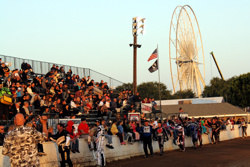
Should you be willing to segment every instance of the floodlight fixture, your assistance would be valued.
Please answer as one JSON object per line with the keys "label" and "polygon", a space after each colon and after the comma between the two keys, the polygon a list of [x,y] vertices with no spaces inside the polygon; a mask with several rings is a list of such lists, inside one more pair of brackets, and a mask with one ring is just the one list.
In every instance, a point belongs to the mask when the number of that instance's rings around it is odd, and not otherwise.
{"label": "floodlight fixture", "polygon": [[142,18],[138,16],[139,17],[133,17],[132,20],[132,32],[134,40],[133,44],[129,44],[130,47],[134,46],[133,47],[133,94],[135,95],[137,92],[137,48],[141,48],[141,45],[137,44],[137,35],[141,34],[145,34],[145,18]]}
{"label": "floodlight fixture", "polygon": [[140,33],[144,34],[146,33],[143,33],[145,28],[144,29],[145,25],[145,18],[141,18],[140,16],[136,17],[133,17],[132,20],[132,32],[134,36],[136,36],[140,34]]}

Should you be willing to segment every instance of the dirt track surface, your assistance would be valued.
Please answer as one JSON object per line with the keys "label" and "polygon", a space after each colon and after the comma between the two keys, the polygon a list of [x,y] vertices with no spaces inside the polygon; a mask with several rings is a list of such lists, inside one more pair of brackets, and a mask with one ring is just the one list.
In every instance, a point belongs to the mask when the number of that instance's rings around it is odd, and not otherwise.
{"label": "dirt track surface", "polygon": [[230,167],[250,167],[250,137],[245,138],[240,138],[221,142],[218,144],[211,145],[213,144],[204,145],[203,148],[198,148],[195,150],[191,148],[186,148],[186,152],[181,152],[178,150],[164,152],[163,157],[158,154],[154,154],[154,156],[149,156],[147,159],[142,156],[134,157],[130,159],[116,161],[109,163],[107,163],[107,167],[164,167],[168,166],[175,167]]}

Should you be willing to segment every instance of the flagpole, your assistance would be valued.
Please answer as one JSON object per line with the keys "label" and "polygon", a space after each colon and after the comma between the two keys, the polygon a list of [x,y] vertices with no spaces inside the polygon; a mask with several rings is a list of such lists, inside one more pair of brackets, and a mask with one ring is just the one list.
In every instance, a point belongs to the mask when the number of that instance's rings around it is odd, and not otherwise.
{"label": "flagpole", "polygon": [[159,60],[159,56],[158,43],[157,45],[157,50],[158,64],[158,73],[159,87],[159,93],[160,107],[160,111],[162,112],[161,100],[161,96],[160,85],[160,71]]}

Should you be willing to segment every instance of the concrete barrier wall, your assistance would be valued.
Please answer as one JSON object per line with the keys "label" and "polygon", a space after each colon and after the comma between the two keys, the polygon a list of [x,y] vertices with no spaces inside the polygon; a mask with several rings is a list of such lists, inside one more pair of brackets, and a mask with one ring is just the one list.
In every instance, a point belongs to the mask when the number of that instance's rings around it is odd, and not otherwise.
{"label": "concrete barrier wall", "polygon": [[[116,160],[128,158],[140,155],[144,155],[143,146],[141,142],[137,142],[132,145],[126,144],[128,145],[120,145],[119,140],[116,136],[113,136],[113,143],[114,149],[109,149],[105,147],[105,155],[108,162]],[[82,166],[95,165],[96,163],[92,152],[90,152],[86,142],[82,139],[79,139],[79,145],[80,153],[74,153],[76,154],[71,153],[71,159],[75,167],[76,166]],[[58,152],[58,149],[56,144],[52,142],[43,143],[44,152],[48,155],[40,158],[41,167],[59,167],[60,165],[59,160],[60,162],[60,156]],[[240,137],[242,136],[241,129],[238,128],[238,125],[235,125],[235,130],[231,131],[229,126],[227,126],[227,130],[221,131],[220,134],[220,141],[228,140]],[[2,147],[0,147],[0,167],[10,167],[9,157],[2,155]],[[172,139],[168,140],[170,141],[165,142],[164,147],[164,151],[179,149],[179,147],[173,144]],[[207,144],[211,143],[210,135],[203,134],[202,138],[203,140],[203,144]],[[153,141],[153,148],[154,152],[159,152],[158,142]],[[190,137],[186,137],[186,147],[190,147],[193,145]],[[247,134],[250,134],[250,128],[247,129]]]}

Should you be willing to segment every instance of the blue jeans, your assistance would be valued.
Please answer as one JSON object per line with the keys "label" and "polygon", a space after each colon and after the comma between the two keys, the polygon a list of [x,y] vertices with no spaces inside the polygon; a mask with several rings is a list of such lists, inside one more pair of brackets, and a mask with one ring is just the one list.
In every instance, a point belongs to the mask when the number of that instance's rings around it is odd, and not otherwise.
{"label": "blue jeans", "polygon": [[108,142],[108,144],[112,144],[112,135],[106,134],[105,133],[105,138],[107,138]]}
{"label": "blue jeans", "polygon": [[72,151],[73,150],[79,150],[79,140],[77,139],[75,139],[75,143],[72,141],[70,141]]}

